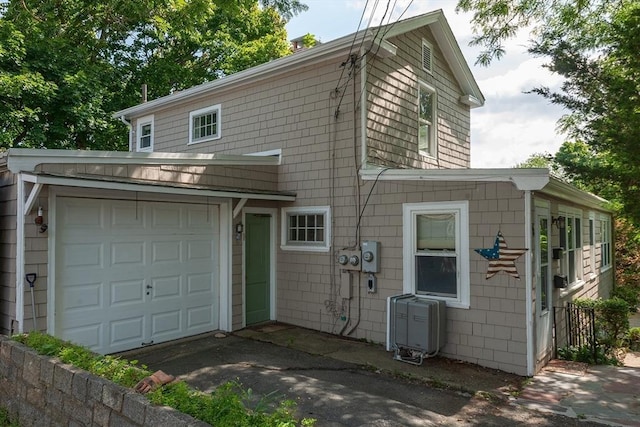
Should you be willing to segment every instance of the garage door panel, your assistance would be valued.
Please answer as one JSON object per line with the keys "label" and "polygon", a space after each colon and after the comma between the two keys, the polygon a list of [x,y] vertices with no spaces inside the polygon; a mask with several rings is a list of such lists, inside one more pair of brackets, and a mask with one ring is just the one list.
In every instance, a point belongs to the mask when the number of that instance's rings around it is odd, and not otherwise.
{"label": "garage door panel", "polygon": [[87,205],[83,204],[81,200],[75,200],[65,204],[62,208],[62,225],[72,225],[75,230],[84,230],[89,229],[94,230],[104,229],[104,213],[102,204],[97,204]]}
{"label": "garage door panel", "polygon": [[111,251],[111,266],[119,266],[123,264],[139,266],[144,265],[145,255],[145,242],[140,240],[139,241],[119,242],[115,242],[110,245]]}
{"label": "garage door panel", "polygon": [[152,227],[157,228],[180,228],[182,224],[182,209],[180,205],[177,204],[173,205],[166,205],[159,207],[152,207]]}
{"label": "garage door panel", "polygon": [[170,277],[154,278],[152,280],[152,299],[156,300],[169,299],[179,299],[181,296],[181,276],[174,276]]}
{"label": "garage door panel", "polygon": [[111,228],[130,230],[128,229],[138,230],[144,228],[144,205],[136,204],[132,204],[128,202],[122,202],[111,207]]}
{"label": "garage door panel", "polygon": [[[217,269],[218,221],[217,206],[154,202],[78,199],[58,197],[56,251],[59,255],[56,264],[56,334],[66,339],[71,339],[101,353],[116,352],[138,347],[152,341],[156,343],[217,329],[219,312]],[[68,218],[83,218],[82,211],[98,215],[99,220],[86,221],[78,226]]]}
{"label": "garage door panel", "polygon": [[129,281],[112,281],[110,284],[110,297],[109,304],[110,308],[117,308],[134,305],[144,304],[144,280],[133,280]]}
{"label": "garage door panel", "polygon": [[181,256],[183,248],[183,242],[180,240],[176,241],[157,241],[151,242],[152,254],[152,258],[151,262],[154,264],[161,263],[173,263],[180,262],[182,257]]}
{"label": "garage door panel", "polygon": [[151,335],[155,342],[160,340],[163,336],[167,339],[173,339],[182,335],[182,324],[181,319],[182,315],[181,310],[175,310],[151,315]]}
{"label": "garage door panel", "polygon": [[193,307],[187,310],[187,330],[190,330],[195,332],[196,331],[200,331],[204,332],[204,328],[205,329],[213,323],[213,317],[214,313],[210,305],[204,305],[197,307]]}
{"label": "garage door panel", "polygon": [[98,268],[102,268],[104,257],[104,243],[89,243],[85,244],[79,243],[77,244],[71,244],[66,246],[64,251],[62,252],[63,256],[61,260],[63,267],[68,269],[77,268],[88,268],[93,269]]}
{"label": "garage door panel", "polygon": [[119,349],[114,351],[119,351],[125,348],[130,348],[139,347],[143,342],[145,334],[145,316],[141,314],[140,315],[114,320],[109,322],[110,339],[109,344],[110,349],[115,348]]}
{"label": "garage door panel", "polygon": [[79,343],[90,348],[98,348],[103,347],[102,339],[104,335],[103,330],[103,324],[95,322],[91,324],[84,324],[79,326],[67,328],[67,332],[64,338],[75,343]]}
{"label": "garage door panel", "polygon": [[68,313],[76,311],[86,312],[102,308],[103,299],[102,296],[103,283],[84,283],[82,284],[73,286],[67,285],[67,288],[64,299],[62,302],[62,308],[65,313]]}
{"label": "garage door panel", "polygon": [[211,287],[212,279],[211,274],[189,274],[187,277],[187,296],[196,295],[200,298],[203,293],[212,293],[212,285]]}
{"label": "garage door panel", "polygon": [[187,246],[187,260],[201,260],[205,259],[207,260],[212,258],[212,254],[214,249],[210,240],[209,241],[201,240],[191,240],[186,242]]}

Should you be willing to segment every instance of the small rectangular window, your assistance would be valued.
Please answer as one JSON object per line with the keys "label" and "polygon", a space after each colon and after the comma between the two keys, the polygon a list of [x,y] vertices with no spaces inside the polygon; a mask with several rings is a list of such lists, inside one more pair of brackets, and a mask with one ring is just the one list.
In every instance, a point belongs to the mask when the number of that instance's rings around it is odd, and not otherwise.
{"label": "small rectangular window", "polygon": [[147,116],[137,120],[136,133],[136,147],[137,151],[145,152],[148,151],[153,151],[154,127],[154,120],[153,116]]}
{"label": "small rectangular window", "polygon": [[282,250],[288,250],[315,251],[328,251],[330,246],[330,211],[328,206],[314,207],[284,208],[282,215]]}
{"label": "small rectangular window", "polygon": [[582,236],[582,227],[581,222],[582,214],[580,210],[571,208],[563,208],[567,210],[560,213],[565,219],[564,224],[564,228],[560,228],[560,244],[564,249],[562,257],[562,273],[567,275],[569,285],[582,281],[583,275],[583,259]]}
{"label": "small rectangular window", "polygon": [[435,140],[436,136],[435,126],[434,125],[436,121],[435,116],[435,102],[436,96],[435,89],[421,82],[418,91],[418,149],[421,154],[435,157],[436,149],[436,144]]}
{"label": "small rectangular window", "polygon": [[189,144],[204,142],[220,138],[220,132],[221,116],[220,105],[213,106],[197,110],[190,113],[189,134]]}
{"label": "small rectangular window", "polygon": [[601,233],[601,269],[605,270],[611,267],[611,222],[610,217],[606,216],[600,217]]}

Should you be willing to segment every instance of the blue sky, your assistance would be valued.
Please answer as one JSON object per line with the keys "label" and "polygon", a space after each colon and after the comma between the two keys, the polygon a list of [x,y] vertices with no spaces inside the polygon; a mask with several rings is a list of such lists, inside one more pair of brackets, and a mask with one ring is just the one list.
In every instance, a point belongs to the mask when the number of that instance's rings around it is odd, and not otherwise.
{"label": "blue sky", "polygon": [[[468,47],[472,34],[469,15],[457,14],[455,10],[456,0],[395,0],[391,20],[396,20],[406,8],[403,19],[438,9],[442,9],[486,99],[485,106],[472,110],[472,128],[471,135],[472,167],[481,168],[511,167],[527,159],[531,154],[544,152],[555,153],[564,139],[556,133],[556,123],[563,113],[559,107],[551,105],[544,99],[536,95],[522,93],[539,85],[557,87],[560,82],[559,78],[550,74],[541,66],[544,60],[526,55],[524,45],[528,38],[528,33],[524,31],[506,44],[507,54],[499,61],[494,61],[488,68],[473,65],[479,49]],[[311,32],[324,43],[356,31],[366,5],[363,21],[360,29],[365,28],[371,20],[371,25],[378,25],[388,2],[378,0],[376,9],[372,12],[374,0],[302,0],[310,9],[291,20],[286,27],[291,39]]]}

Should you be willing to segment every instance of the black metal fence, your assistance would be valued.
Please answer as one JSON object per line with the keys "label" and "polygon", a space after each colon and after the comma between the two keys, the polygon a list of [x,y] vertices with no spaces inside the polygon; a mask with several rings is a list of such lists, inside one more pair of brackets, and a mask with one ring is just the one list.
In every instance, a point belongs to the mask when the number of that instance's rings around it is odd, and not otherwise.
{"label": "black metal fence", "polygon": [[593,354],[594,360],[597,360],[597,344],[595,326],[595,310],[592,308],[579,307],[572,303],[567,303],[566,307],[554,307],[554,334],[555,356],[557,358],[558,349],[569,346],[576,347],[590,347]]}

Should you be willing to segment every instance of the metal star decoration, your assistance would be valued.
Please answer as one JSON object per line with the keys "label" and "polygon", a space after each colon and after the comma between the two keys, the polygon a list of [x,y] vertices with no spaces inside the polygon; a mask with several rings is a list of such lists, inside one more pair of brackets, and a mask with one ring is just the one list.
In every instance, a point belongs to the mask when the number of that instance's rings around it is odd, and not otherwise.
{"label": "metal star decoration", "polygon": [[508,248],[505,240],[500,230],[496,236],[494,246],[490,248],[474,249],[477,253],[489,260],[489,264],[486,276],[486,280],[497,274],[498,272],[502,271],[517,279],[521,278],[520,277],[514,262],[529,249],[521,248],[516,249]]}

